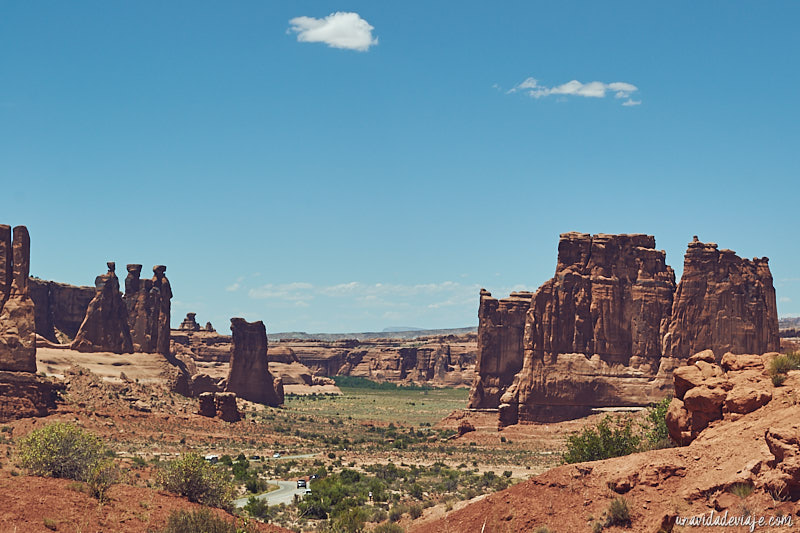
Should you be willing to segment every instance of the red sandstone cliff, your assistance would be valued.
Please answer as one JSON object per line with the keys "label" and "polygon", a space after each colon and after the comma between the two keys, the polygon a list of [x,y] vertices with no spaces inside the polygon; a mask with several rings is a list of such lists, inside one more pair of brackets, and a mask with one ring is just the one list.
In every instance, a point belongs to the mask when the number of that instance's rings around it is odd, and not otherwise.
{"label": "red sandstone cliff", "polygon": [[[710,347],[720,358],[723,352],[763,352],[777,349],[778,341],[775,295],[766,258],[749,261],[738,258],[734,253],[695,241],[689,244],[683,278],[676,291],[673,270],[665,262],[665,252],[656,250],[654,237],[643,235],[594,235],[571,233],[561,235],[556,275],[540,287],[527,302],[517,297],[498,301],[482,290],[479,317],[479,371],[470,399],[470,408],[500,408],[501,424],[562,419],[585,415],[592,407],[642,405],[666,396],[671,387],[671,371],[692,353]],[[519,351],[519,309],[526,307],[523,346]],[[523,363],[510,384],[509,376],[516,360]]]}

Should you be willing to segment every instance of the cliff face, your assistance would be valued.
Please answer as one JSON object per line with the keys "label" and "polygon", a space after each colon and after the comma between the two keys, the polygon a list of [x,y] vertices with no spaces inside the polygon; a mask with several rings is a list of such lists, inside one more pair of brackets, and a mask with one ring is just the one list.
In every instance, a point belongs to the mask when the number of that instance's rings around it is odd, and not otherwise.
{"label": "cliff face", "polygon": [[[470,407],[500,408],[501,424],[565,419],[587,414],[592,407],[643,405],[665,396],[671,388],[671,371],[691,354],[710,347],[720,358],[725,351],[762,353],[777,348],[777,314],[774,291],[766,258],[751,262],[738,258],[732,251],[716,251],[716,244],[690,243],[683,278],[676,291],[674,272],[665,262],[665,252],[656,250],[654,237],[645,235],[594,235],[571,233],[561,235],[556,273],[531,296],[525,316],[522,349],[518,347],[518,319],[509,328],[502,322],[518,315],[498,312],[502,307],[483,290],[479,318],[479,370],[471,394]],[[521,361],[521,369],[509,379],[510,362]],[[518,302],[516,308],[523,308],[527,302]]]}
{"label": "cliff face", "polygon": [[726,351],[738,354],[777,351],[780,345],[775,292],[767,258],[741,259],[731,250],[719,250],[716,244],[699,242],[696,238],[689,244],[684,263],[684,272],[677,292],[670,325],[664,340],[664,355],[684,359],[704,349],[712,349],[718,361]]}
{"label": "cliff face", "polygon": [[95,294],[94,287],[75,286],[56,282],[31,278],[29,282],[31,299],[34,301],[36,333],[54,343],[69,342],[75,337],[85,316],[89,305]]}
{"label": "cliff face", "polygon": [[523,361],[523,344],[526,315],[530,308],[532,293],[526,292],[512,293],[507,299],[497,300],[487,291],[481,290],[479,311],[478,352],[475,370],[476,380],[471,391],[468,407],[473,408],[492,408],[498,406],[500,397],[513,381],[517,373],[521,370]]}

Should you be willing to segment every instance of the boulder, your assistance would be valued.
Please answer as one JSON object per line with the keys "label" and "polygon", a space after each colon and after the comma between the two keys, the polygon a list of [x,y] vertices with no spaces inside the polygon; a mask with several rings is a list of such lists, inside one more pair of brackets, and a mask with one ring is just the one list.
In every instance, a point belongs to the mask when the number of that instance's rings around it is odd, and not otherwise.
{"label": "boulder", "polygon": [[728,393],[724,402],[723,411],[727,413],[735,413],[744,414],[749,413],[765,405],[771,401],[772,395],[770,391],[744,386],[735,387]]}
{"label": "boulder", "polygon": [[96,352],[133,353],[133,346],[128,321],[128,312],[119,289],[119,281],[115,273],[115,262],[107,262],[108,272],[96,278],[95,283],[95,295],[88,307],[86,316],[83,321],[76,336],[71,345],[72,349],[83,352]]}
{"label": "boulder", "polygon": [[457,431],[458,438],[467,433],[476,431],[473,424],[467,420],[462,420],[459,425]]}
{"label": "boulder", "polygon": [[204,392],[198,395],[199,403],[199,407],[198,414],[208,417],[212,418],[216,416],[216,412],[215,394],[212,392]]}
{"label": "boulder", "polygon": [[217,416],[224,421],[229,422],[236,422],[241,420],[241,415],[238,409],[236,401],[236,396],[234,393],[226,392],[216,393],[215,396],[216,408]]}
{"label": "boulder", "polygon": [[282,383],[274,378],[268,368],[266,327],[261,321],[250,323],[241,318],[231,318],[232,342],[229,373],[227,379],[226,391],[235,393],[239,397],[249,401],[275,406],[283,404],[283,390]]}

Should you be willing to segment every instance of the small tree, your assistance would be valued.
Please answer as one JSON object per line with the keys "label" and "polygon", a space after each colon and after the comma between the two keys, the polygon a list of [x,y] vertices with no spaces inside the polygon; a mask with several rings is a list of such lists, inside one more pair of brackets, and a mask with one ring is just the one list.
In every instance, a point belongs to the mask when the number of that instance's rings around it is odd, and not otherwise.
{"label": "small tree", "polygon": [[234,487],[225,473],[211,465],[196,453],[190,453],[181,458],[169,463],[158,473],[157,480],[167,490],[186,497],[191,501],[225,509],[232,509],[233,503]]}
{"label": "small tree", "polygon": [[55,422],[33,431],[20,442],[20,454],[23,467],[27,468],[37,475],[76,480],[81,481],[88,481],[92,471],[99,462],[104,450],[101,440],[96,436],[68,423]]}
{"label": "small tree", "polygon": [[614,420],[609,416],[605,416],[596,426],[584,428],[581,432],[576,433],[567,437],[567,450],[564,454],[563,459],[565,463],[574,463],[599,460],[631,454],[637,451],[641,440],[639,436],[634,434],[631,421]]}

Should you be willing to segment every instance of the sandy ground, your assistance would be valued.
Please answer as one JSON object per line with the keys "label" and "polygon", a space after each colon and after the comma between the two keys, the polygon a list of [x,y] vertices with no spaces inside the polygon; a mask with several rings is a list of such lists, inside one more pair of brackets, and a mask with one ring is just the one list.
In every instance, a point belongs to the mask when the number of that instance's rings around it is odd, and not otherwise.
{"label": "sandy ground", "polygon": [[85,368],[106,381],[120,383],[124,381],[120,376],[122,372],[131,380],[138,380],[142,383],[160,383],[164,381],[164,373],[170,366],[161,354],[116,354],[107,352],[85,353],[67,349],[43,348],[37,348],[37,372],[56,377],[63,378],[67,369],[74,365]]}

